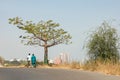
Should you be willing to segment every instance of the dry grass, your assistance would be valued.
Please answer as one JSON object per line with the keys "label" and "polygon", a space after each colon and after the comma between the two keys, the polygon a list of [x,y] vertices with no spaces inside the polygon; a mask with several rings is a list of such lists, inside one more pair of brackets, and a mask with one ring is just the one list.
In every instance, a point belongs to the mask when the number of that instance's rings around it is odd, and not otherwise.
{"label": "dry grass", "polygon": [[74,61],[69,64],[62,64],[50,66],[46,65],[41,66],[39,67],[46,68],[57,68],[68,69],[72,69],[85,70],[94,71],[101,72],[107,74],[116,75],[120,75],[120,63],[118,63],[114,64],[110,62],[106,63],[103,63],[100,61],[95,62],[97,63],[93,62],[88,62],[85,64],[81,64],[80,62]]}
{"label": "dry grass", "polygon": [[[44,65],[38,65],[37,68],[55,68],[68,69],[72,69],[85,70],[94,71],[101,72],[107,74],[116,75],[120,75],[120,63],[118,63],[114,64],[110,62],[104,63],[100,61],[95,62],[93,61],[94,62],[90,61],[84,64],[79,63],[81,62],[74,61],[72,62],[68,64],[69,63],[65,64],[53,65],[52,66]],[[17,66],[18,68],[22,68],[26,66],[22,65],[21,66]],[[13,65],[12,67],[14,67]]]}
{"label": "dry grass", "polygon": [[94,71],[101,72],[107,74],[116,75],[120,75],[120,63],[118,63],[114,64],[110,62],[104,63],[100,61],[95,62],[97,63],[91,62],[90,62],[86,64],[80,64],[80,62],[72,61],[74,62],[69,63],[71,64],[67,64],[55,65],[51,67],[54,68],[59,68],[68,69],[72,69],[85,70]]}
{"label": "dry grass", "polygon": [[74,61],[70,64],[70,68],[75,69],[80,69],[81,67],[80,63],[75,61]]}
{"label": "dry grass", "polygon": [[98,65],[98,66],[96,71],[105,72],[103,73],[115,75],[120,75],[120,64],[112,64],[108,63],[106,64],[102,64]]}
{"label": "dry grass", "polygon": [[84,71],[85,70],[96,71],[105,73],[106,74],[119,75],[120,75],[120,63],[112,64],[114,63],[109,62],[105,63],[98,61],[95,63],[91,63],[93,62],[85,64],[83,66]]}

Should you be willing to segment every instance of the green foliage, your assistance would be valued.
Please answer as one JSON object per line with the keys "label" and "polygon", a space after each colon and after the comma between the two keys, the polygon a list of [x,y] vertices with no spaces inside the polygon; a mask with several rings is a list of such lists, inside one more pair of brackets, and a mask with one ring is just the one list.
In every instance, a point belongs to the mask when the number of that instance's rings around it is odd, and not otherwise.
{"label": "green foliage", "polygon": [[57,27],[61,26],[57,23],[55,23],[51,20],[45,21],[41,21],[37,23],[33,23],[32,21],[28,21],[22,22],[24,21],[20,18],[16,17],[15,18],[11,18],[9,19],[9,23],[15,25],[20,29],[26,31],[27,34],[28,32],[27,37],[25,34],[24,36],[22,35],[19,37],[22,38],[22,42],[26,44],[27,45],[37,45],[43,47],[44,47],[45,54],[44,57],[44,62],[47,63],[48,59],[48,48],[59,44],[67,44],[71,43],[70,41],[71,37],[70,34],[66,33],[68,32],[63,30],[63,29]]}
{"label": "green foliage", "polygon": [[96,60],[100,59],[104,61],[109,61],[107,60],[111,61],[115,61],[114,62],[118,61],[120,56],[119,55],[118,49],[119,39],[117,34],[116,29],[112,28],[107,22],[103,22],[103,23],[90,37],[89,41],[87,45],[87,47],[89,50],[88,49],[88,54],[91,60],[92,59]]}
{"label": "green foliage", "polygon": [[[27,31],[25,32],[30,34],[32,35],[22,36],[21,34],[20,38],[24,39],[26,41],[25,39],[27,39],[27,44],[30,45],[38,45],[43,47],[45,46],[49,47],[60,44],[65,43],[65,44],[69,44],[70,42],[71,37],[70,34],[69,34],[65,31],[62,29],[58,28],[60,25],[57,23],[55,23],[51,20],[45,21],[47,22],[41,21],[37,23],[33,23],[32,21],[28,21],[24,22],[23,21],[21,18],[15,17],[16,18],[11,18],[9,19],[9,23],[12,24],[17,25],[18,28]],[[43,44],[46,42],[47,42],[47,45]]]}

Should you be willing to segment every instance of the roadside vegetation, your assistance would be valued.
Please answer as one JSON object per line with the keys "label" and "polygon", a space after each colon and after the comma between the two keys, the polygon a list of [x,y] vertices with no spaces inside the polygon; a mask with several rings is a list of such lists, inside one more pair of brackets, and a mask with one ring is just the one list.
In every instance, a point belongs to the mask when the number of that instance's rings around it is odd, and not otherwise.
{"label": "roadside vegetation", "polygon": [[96,71],[103,72],[109,74],[111,74],[120,75],[120,55],[119,50],[120,48],[119,43],[120,45],[119,40],[120,40],[118,34],[117,35],[117,30],[111,26],[111,25],[106,22],[103,22],[98,28],[97,30],[93,31],[93,33],[91,34],[87,44],[86,45],[88,52],[87,50],[88,58],[90,58],[83,63],[85,64],[82,64],[82,65],[77,62],[70,63],[72,64],[72,68],[76,68],[76,69],[78,68],[79,69],[78,65],[79,67],[80,65],[80,69],[88,70],[92,71]]}
{"label": "roadside vegetation", "polygon": [[99,60],[95,62],[94,61],[90,61],[85,63],[82,68],[85,70],[96,71],[108,74],[116,75],[120,75],[120,62],[114,64],[113,62],[109,61],[107,63],[103,63],[100,59],[100,62]]}
{"label": "roadside vegetation", "polygon": [[[98,30],[93,31],[88,40],[88,43],[86,45],[87,50],[88,60],[87,60],[83,63],[78,62],[80,61],[74,61],[69,64],[62,65],[62,69],[63,67],[67,67],[73,69],[87,70],[91,71],[95,71],[102,72],[108,74],[116,75],[120,75],[120,55],[119,50],[120,48],[119,43],[120,45],[119,41],[119,37],[117,33],[117,30],[110,25],[110,24],[105,21],[105,22],[102,23],[97,29]],[[60,66],[61,68],[61,65]]]}
{"label": "roadside vegetation", "polygon": [[103,22],[98,28],[98,29],[93,32],[90,37],[86,47],[87,47],[88,51],[88,56],[89,60],[87,61],[86,62],[83,68],[87,70],[100,71],[107,73],[114,74],[119,74],[120,76],[120,61],[119,46],[119,37],[117,33],[117,30],[111,26],[111,25],[106,22]]}
{"label": "roadside vegetation", "polygon": [[[88,60],[84,61],[84,63],[80,63],[79,61],[72,61],[71,63],[59,64],[60,65],[50,64],[48,62],[48,55],[45,55],[44,54],[44,61],[42,62],[37,61],[37,66],[40,67],[62,68],[75,69],[86,70],[102,72],[108,74],[120,75],[120,51],[119,53],[120,45],[120,39],[118,33],[117,35],[117,30],[108,23],[105,20],[97,29],[90,34],[88,41],[88,43],[86,43],[87,53]],[[44,22],[40,22],[37,24],[36,25],[31,22],[27,21],[25,22],[27,23],[23,23],[21,19],[17,17],[16,18],[10,19],[9,19],[11,24],[17,25],[18,28],[26,31],[30,34],[34,34],[33,35],[32,37],[31,36],[25,37],[27,36],[20,36],[20,38],[24,39],[28,39],[27,43],[31,45],[37,45],[41,46],[45,48],[45,54],[47,53],[48,54],[48,50],[46,48],[56,45],[64,43],[69,44],[67,43],[71,38],[71,37],[67,32],[62,29],[55,30],[54,28],[58,27],[60,25],[55,23],[54,23],[50,20],[51,21]],[[27,63],[26,61],[21,61],[19,62],[15,60],[16,61],[9,62],[11,61],[5,61],[1,56],[0,59],[0,63],[6,66],[21,66],[25,67]],[[32,39],[31,38],[33,38],[33,40],[32,41],[28,41]],[[54,35],[54,33],[58,34],[59,35]],[[36,39],[38,39],[36,40],[40,42],[36,42],[35,38]],[[45,26],[45,25],[43,24],[45,24],[50,26]],[[49,44],[48,44],[44,42],[49,42]],[[43,40],[43,42],[41,43],[41,40]],[[49,33],[50,30],[50,35],[48,35]],[[46,33],[46,34],[43,33],[47,32]],[[52,33],[53,35],[53,36],[51,35]],[[62,36],[62,37],[60,36],[61,34]],[[47,63],[46,61],[47,59]],[[39,32],[40,31],[42,32]]]}

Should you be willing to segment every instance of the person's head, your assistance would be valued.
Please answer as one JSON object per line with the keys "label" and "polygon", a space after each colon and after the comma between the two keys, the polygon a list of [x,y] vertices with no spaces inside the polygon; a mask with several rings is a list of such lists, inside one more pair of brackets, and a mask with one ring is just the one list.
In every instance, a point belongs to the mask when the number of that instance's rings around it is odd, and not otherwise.
{"label": "person's head", "polygon": [[27,54],[30,55],[30,54],[31,53]]}
{"label": "person's head", "polygon": [[34,54],[31,55],[34,56]]}

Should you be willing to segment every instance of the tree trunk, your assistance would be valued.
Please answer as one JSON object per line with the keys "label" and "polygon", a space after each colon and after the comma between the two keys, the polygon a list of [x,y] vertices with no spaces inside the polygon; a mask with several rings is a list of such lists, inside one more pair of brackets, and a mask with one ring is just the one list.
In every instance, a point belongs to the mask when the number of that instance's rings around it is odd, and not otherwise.
{"label": "tree trunk", "polygon": [[48,64],[48,47],[45,46],[44,49],[44,64]]}

